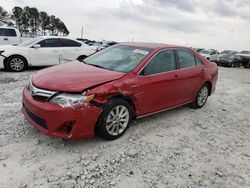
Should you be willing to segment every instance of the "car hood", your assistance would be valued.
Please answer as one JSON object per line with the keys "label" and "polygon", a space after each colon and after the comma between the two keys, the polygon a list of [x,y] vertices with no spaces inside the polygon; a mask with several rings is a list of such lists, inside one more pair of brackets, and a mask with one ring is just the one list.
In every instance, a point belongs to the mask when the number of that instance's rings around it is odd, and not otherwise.
{"label": "car hood", "polygon": [[94,66],[88,65],[78,61],[64,64],[48,68],[42,70],[33,75],[32,80],[33,85],[38,88],[57,91],[68,92],[81,92],[88,88],[92,87],[121,78],[125,75],[125,73],[113,71],[95,67]]}
{"label": "car hood", "polygon": [[244,54],[238,53],[240,54],[236,54],[236,56],[237,56],[250,57],[250,54]]}
{"label": "car hood", "polygon": [[207,54],[202,54],[202,53],[200,54],[204,57],[209,57],[211,55]]}
{"label": "car hood", "polygon": [[231,54],[230,56],[230,54],[228,55],[229,54],[221,56],[220,55],[220,59],[234,59],[235,57],[236,56]]}

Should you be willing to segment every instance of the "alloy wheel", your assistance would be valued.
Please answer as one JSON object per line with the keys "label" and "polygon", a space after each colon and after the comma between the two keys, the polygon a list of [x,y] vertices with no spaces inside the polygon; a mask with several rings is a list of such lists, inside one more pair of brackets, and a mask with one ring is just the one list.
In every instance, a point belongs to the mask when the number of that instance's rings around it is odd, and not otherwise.
{"label": "alloy wheel", "polygon": [[208,88],[206,87],[202,87],[198,95],[198,99],[197,102],[199,106],[203,106],[205,103],[207,99],[208,95]]}
{"label": "alloy wheel", "polygon": [[10,60],[10,68],[15,71],[20,71],[24,68],[25,64],[23,60],[19,58],[14,58]]}
{"label": "alloy wheel", "polygon": [[128,125],[130,117],[129,118],[130,114],[129,111],[127,107],[122,105],[117,105],[119,106],[114,107],[110,112],[107,117],[106,124],[106,128],[109,134],[113,136],[116,136],[120,134],[125,130]]}

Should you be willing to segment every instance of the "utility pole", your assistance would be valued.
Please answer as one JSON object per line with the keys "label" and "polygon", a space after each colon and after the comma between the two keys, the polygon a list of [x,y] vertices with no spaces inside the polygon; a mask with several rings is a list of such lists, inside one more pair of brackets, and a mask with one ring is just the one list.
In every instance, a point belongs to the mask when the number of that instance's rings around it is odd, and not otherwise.
{"label": "utility pole", "polygon": [[82,25],[81,34],[81,38],[83,38],[83,27]]}

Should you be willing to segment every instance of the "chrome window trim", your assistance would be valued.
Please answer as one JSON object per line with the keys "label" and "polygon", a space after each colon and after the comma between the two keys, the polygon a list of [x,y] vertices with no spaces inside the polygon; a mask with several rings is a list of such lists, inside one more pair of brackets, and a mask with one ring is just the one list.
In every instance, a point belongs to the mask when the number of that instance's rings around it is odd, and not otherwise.
{"label": "chrome window trim", "polygon": [[[177,48],[165,48],[167,49],[162,49],[160,50],[149,59],[147,63],[143,66],[137,74],[137,76],[142,77],[148,77],[156,75],[163,74],[170,72],[172,72],[178,70],[177,66],[177,62],[174,63],[176,63],[176,69],[174,70],[164,72],[158,73],[153,74],[145,76],[139,74],[143,71],[143,70],[154,57],[160,53],[160,52],[165,51],[171,50],[173,51]],[[175,62],[176,60],[176,56],[175,58]]]}
{"label": "chrome window trim", "polygon": [[[147,77],[163,74],[172,72],[177,71],[179,71],[192,68],[202,66],[204,66],[204,64],[199,57],[194,54],[191,50],[183,48],[178,48],[179,47],[175,48],[166,48],[162,49],[152,56],[148,61],[140,70],[137,74],[138,77]],[[139,74],[142,72],[142,71],[153,58],[159,53],[163,51],[167,51],[165,50],[173,50],[175,54],[175,58],[176,60],[178,59],[177,52],[174,51],[181,50],[187,51],[191,53],[192,53],[195,59],[196,66],[184,68],[178,68],[178,62],[176,62],[176,69],[174,70],[158,73],[153,74],[145,76]],[[196,58],[198,58],[202,64],[203,65],[197,65]]]}

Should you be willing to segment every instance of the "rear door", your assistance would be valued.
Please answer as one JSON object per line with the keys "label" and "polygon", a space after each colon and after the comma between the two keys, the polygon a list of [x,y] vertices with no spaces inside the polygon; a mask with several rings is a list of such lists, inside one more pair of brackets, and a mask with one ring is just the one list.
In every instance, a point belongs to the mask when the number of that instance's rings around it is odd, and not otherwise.
{"label": "rear door", "polygon": [[153,112],[159,111],[164,109],[175,105],[176,101],[176,85],[177,81],[176,74],[177,70],[176,69],[176,60],[174,50],[162,50],[155,55],[146,65],[141,71],[138,76],[139,90],[139,96],[138,100],[139,104],[139,115],[144,115]]}
{"label": "rear door", "polygon": [[60,58],[60,63],[64,63],[75,60],[79,57],[80,53],[80,48],[82,44],[73,40],[67,39],[60,39],[60,46],[61,50],[60,53],[61,51]]}
{"label": "rear door", "polygon": [[178,69],[177,73],[178,77],[176,84],[176,97],[177,104],[182,104],[187,103],[193,101],[197,93],[204,81],[205,71],[205,67],[199,58],[194,55],[193,52],[186,49],[176,49]]}
{"label": "rear door", "polygon": [[30,58],[31,64],[36,66],[37,65],[41,66],[54,65],[59,64],[60,49],[59,46],[59,39],[57,38],[47,38],[49,39],[45,39],[37,43],[38,44],[41,46],[39,48],[35,48],[31,47],[29,51]]}

